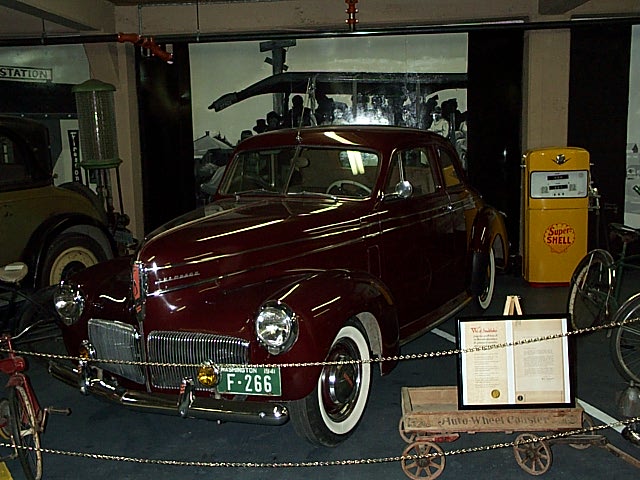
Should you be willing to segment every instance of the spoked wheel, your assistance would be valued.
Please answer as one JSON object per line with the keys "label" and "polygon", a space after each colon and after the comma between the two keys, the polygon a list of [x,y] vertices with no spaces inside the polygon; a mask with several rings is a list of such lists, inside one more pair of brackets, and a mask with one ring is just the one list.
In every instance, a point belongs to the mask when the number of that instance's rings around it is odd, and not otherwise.
{"label": "spoked wheel", "polygon": [[613,259],[607,251],[598,249],[588,253],[575,269],[572,279],[567,308],[571,318],[572,327],[576,330],[607,323],[609,318],[613,292],[614,274],[612,267]]}
{"label": "spoked wheel", "polygon": [[[60,329],[56,321],[57,316],[53,306],[53,297],[56,287],[50,286],[39,290],[30,295],[28,301],[25,301],[18,315],[13,336],[13,345],[19,350],[27,350],[35,352],[62,355],[66,354]],[[47,357],[33,357],[37,360],[49,362]]]}
{"label": "spoked wheel", "polygon": [[627,300],[619,309],[613,319],[613,322],[618,323],[627,322],[615,330],[611,339],[611,351],[613,363],[618,371],[627,381],[632,381],[640,385],[640,294],[636,294]]}
{"label": "spoked wheel", "polygon": [[532,475],[542,475],[549,469],[552,462],[552,453],[546,442],[536,439],[540,438],[534,434],[526,433],[518,435],[513,447],[515,459],[520,467],[526,472]]}
{"label": "spoked wheel", "polygon": [[445,465],[445,457],[442,449],[437,444],[427,441],[419,441],[411,444],[404,450],[403,457],[410,456],[415,456],[420,458],[403,458],[401,462],[403,470],[408,477],[414,479],[435,479],[443,472]]}
{"label": "spoked wheel", "polygon": [[42,453],[40,443],[40,436],[33,406],[25,390],[22,386],[16,386],[10,389],[9,403],[11,420],[10,424],[12,436],[17,450],[17,454],[27,480],[41,480],[43,471],[42,458]]}

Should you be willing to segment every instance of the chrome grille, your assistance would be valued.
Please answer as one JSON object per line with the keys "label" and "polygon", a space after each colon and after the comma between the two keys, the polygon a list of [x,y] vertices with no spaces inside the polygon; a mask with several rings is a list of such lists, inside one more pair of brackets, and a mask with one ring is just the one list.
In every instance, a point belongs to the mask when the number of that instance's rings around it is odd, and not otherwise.
{"label": "chrome grille", "polygon": [[[122,361],[131,361],[140,362],[142,359],[140,351],[139,336],[134,327],[120,322],[97,319],[89,319],[88,327],[89,340],[95,349],[97,358]],[[143,367],[139,365],[133,365],[114,363],[97,363],[101,368],[133,381],[141,384],[145,382],[145,376]]]}
{"label": "chrome grille", "polygon": [[[208,361],[218,364],[246,364],[249,360],[249,342],[240,338],[218,335],[194,332],[162,331],[154,331],[149,334],[147,347],[149,362],[155,363],[200,364]],[[197,378],[197,367],[150,366],[151,383],[156,387],[179,389],[181,381],[184,377]]]}

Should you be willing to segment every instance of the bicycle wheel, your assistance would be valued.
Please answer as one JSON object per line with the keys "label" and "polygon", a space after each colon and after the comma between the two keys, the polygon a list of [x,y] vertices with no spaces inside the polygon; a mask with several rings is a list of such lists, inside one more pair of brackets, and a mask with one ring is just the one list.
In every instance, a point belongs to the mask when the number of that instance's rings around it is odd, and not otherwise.
{"label": "bicycle wheel", "polygon": [[10,389],[9,398],[9,403],[11,419],[11,430],[14,442],[17,448],[17,452],[26,480],[41,480],[43,471],[42,458],[42,453],[40,445],[40,436],[33,406],[23,386],[16,386]]}
{"label": "bicycle wheel", "polygon": [[614,261],[610,253],[605,250],[597,249],[590,252],[583,258],[574,271],[572,278],[567,309],[571,319],[571,323],[574,330],[607,323],[610,313],[615,275],[613,265]]}
{"label": "bicycle wheel", "polygon": [[624,321],[631,322],[616,329],[611,338],[611,350],[613,363],[620,374],[628,381],[634,381],[640,385],[640,292],[627,300],[618,310],[613,319],[615,323]]}

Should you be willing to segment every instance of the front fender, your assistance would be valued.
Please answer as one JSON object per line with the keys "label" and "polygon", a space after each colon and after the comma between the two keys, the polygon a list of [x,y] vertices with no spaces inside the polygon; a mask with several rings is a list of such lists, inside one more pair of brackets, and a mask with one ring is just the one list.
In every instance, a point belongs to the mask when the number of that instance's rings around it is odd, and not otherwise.
{"label": "front fender", "polygon": [[[380,357],[396,356],[399,352],[399,329],[394,302],[386,287],[373,277],[365,273],[334,270],[314,274],[294,282],[265,300],[281,302],[293,310],[299,320],[299,335],[298,340],[291,350],[274,358],[279,362],[316,362],[324,360],[338,331],[351,319],[357,319],[365,330],[373,355]],[[316,385],[318,369],[301,369],[294,370],[307,370],[296,374],[287,370],[283,377],[291,375],[290,380],[296,387],[292,390],[283,385],[289,398],[302,398],[308,395]],[[382,375],[390,372],[397,362],[382,362],[380,366]]]}

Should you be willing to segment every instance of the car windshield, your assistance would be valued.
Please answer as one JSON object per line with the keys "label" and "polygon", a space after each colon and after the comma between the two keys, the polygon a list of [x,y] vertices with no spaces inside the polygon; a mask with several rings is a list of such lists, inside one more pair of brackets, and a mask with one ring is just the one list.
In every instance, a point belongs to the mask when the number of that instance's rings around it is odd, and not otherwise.
{"label": "car windshield", "polygon": [[224,182],[220,189],[220,193],[230,195],[250,194],[295,195],[328,195],[334,197],[365,198],[371,195],[378,174],[379,158],[378,154],[369,151],[328,148],[298,147],[286,147],[277,149],[242,152],[236,156],[229,166],[230,171],[225,176]]}

